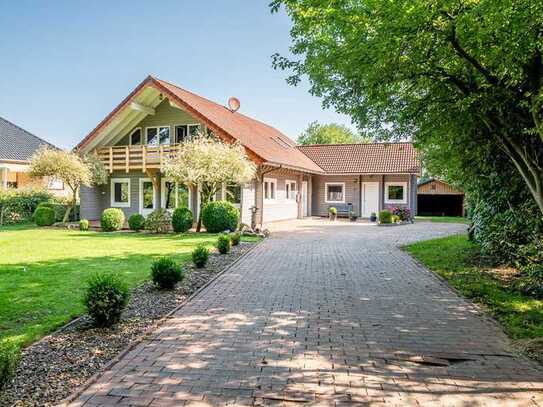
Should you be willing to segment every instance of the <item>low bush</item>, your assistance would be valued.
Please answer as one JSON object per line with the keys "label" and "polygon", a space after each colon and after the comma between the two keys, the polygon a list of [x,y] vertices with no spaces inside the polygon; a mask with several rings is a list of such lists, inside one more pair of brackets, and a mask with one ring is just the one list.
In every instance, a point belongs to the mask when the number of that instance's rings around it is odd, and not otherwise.
{"label": "low bush", "polygon": [[92,276],[88,281],[86,289],[84,294],[83,301],[88,313],[92,318],[96,326],[103,327],[110,326],[119,321],[123,310],[127,305],[129,298],[129,293],[127,285],[116,275],[108,273],[99,273]]}
{"label": "low bush", "polygon": [[43,202],[38,205],[38,208],[43,207],[47,207],[52,208],[55,214],[55,222],[62,222],[64,218],[67,208],[64,204],[60,203],[52,202]]}
{"label": "low bush", "polygon": [[145,218],[140,214],[134,214],[129,217],[128,222],[129,227],[131,230],[138,231],[142,230],[145,226]]}
{"label": "low bush", "polygon": [[81,219],[79,222],[79,227],[80,231],[88,231],[89,229],[89,221],[86,219]]}
{"label": "low bush", "polygon": [[34,213],[34,219],[37,226],[49,226],[55,224],[55,212],[52,208],[45,206],[39,206]]}
{"label": "low bush", "polygon": [[209,202],[204,208],[202,212],[202,222],[209,233],[217,233],[227,231],[232,231],[236,230],[239,220],[239,211],[231,202],[224,201]]}
{"label": "low bush", "polygon": [[239,245],[241,239],[241,235],[239,232],[235,232],[230,234],[230,238],[232,246],[236,246]]}
{"label": "low bush", "polygon": [[197,268],[203,268],[207,263],[209,256],[209,250],[205,245],[201,244],[200,243],[192,252],[192,260],[194,264]]}
{"label": "low bush", "polygon": [[225,234],[222,234],[218,237],[217,242],[217,248],[220,254],[228,254],[231,248],[231,240],[229,235]]}
{"label": "low bush", "polygon": [[104,210],[101,217],[101,227],[103,231],[107,232],[121,230],[123,226],[125,221],[125,217],[124,213],[121,209],[115,208],[109,208]]}
{"label": "low bush", "polygon": [[391,212],[387,210],[384,210],[379,212],[379,223],[388,224],[392,223],[392,214]]}
{"label": "low bush", "polygon": [[400,222],[401,219],[400,218],[398,215],[392,215],[392,219],[391,217],[392,223],[395,223]]}
{"label": "low bush", "polygon": [[181,207],[175,209],[172,216],[172,226],[173,230],[177,233],[184,233],[188,231],[192,227],[193,223],[193,215],[189,208]]}
{"label": "low bush", "polygon": [[337,208],[333,207],[330,207],[328,210],[329,214],[332,215],[337,215]]}
{"label": "low bush", "polygon": [[184,276],[180,266],[176,262],[175,260],[169,257],[161,257],[153,262],[151,269],[151,276],[153,281],[159,288],[164,289],[172,289],[178,282],[182,280]]}
{"label": "low bush", "polygon": [[0,225],[5,224],[10,224],[30,221],[38,205],[43,202],[49,202],[54,198],[46,189],[27,188],[29,189],[15,190],[11,189],[0,191]]}
{"label": "low bush", "polygon": [[6,341],[4,342],[0,342],[0,389],[5,386],[15,373],[18,363],[20,355],[19,349],[16,345]]}
{"label": "low bush", "polygon": [[154,233],[166,233],[169,231],[171,222],[171,217],[169,213],[166,209],[162,208],[152,212],[152,213],[148,215],[145,221],[145,229],[150,231]]}

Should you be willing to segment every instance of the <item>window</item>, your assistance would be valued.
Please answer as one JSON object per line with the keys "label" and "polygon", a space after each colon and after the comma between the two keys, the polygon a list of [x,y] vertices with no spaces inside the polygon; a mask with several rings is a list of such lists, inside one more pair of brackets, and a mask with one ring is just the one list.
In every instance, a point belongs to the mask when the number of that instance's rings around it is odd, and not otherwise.
{"label": "window", "polygon": [[295,200],[296,198],[297,185],[296,181],[285,180],[285,184],[286,194],[286,199],[289,200]]}
{"label": "window", "polygon": [[175,143],[179,144],[182,143],[187,140],[187,126],[185,125],[175,126]]}
{"label": "window", "polygon": [[150,127],[146,129],[147,144],[153,146],[170,144],[170,128],[166,126],[162,126],[158,127]]}
{"label": "window", "polygon": [[269,200],[267,201],[275,200],[276,192],[276,183],[277,183],[276,179],[271,179],[267,178],[269,179],[264,179],[264,200]]}
{"label": "window", "polygon": [[154,190],[152,181],[144,180],[141,182],[142,194],[142,209],[154,209]]}
{"label": "window", "polygon": [[122,179],[111,179],[111,207],[130,207],[130,181],[127,177]]}
{"label": "window", "polygon": [[141,128],[138,128],[133,130],[129,137],[129,144],[132,145],[141,145],[142,141],[141,132]]}
{"label": "window", "polygon": [[345,203],[345,192],[344,194],[345,187],[345,183],[325,183],[325,194],[326,192],[325,201],[327,203]]}
{"label": "window", "polygon": [[198,136],[199,136],[200,130],[200,126],[199,124],[196,124],[192,125],[188,125],[188,135],[190,139],[192,139]]}
{"label": "window", "polygon": [[176,183],[176,182],[162,178],[162,183],[162,200],[161,200],[163,208],[172,210],[178,207],[184,207],[189,208],[190,195],[189,190],[185,185]]}
{"label": "window", "polygon": [[53,177],[50,177],[48,181],[48,189],[53,190],[62,190],[64,189],[64,185],[63,181]]}
{"label": "window", "polygon": [[225,193],[225,200],[235,205],[239,205],[241,202],[241,186],[237,184],[229,184],[226,186]]}
{"label": "window", "polygon": [[385,182],[385,203],[407,203],[407,182]]}

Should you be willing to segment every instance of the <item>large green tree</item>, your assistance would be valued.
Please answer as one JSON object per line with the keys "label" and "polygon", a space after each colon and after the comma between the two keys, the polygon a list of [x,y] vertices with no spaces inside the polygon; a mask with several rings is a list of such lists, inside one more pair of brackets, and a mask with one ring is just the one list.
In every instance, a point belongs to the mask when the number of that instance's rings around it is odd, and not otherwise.
{"label": "large green tree", "polygon": [[316,121],[312,121],[308,126],[300,135],[298,138],[298,142],[303,145],[318,144],[343,144],[367,142],[371,141],[371,139],[357,134],[346,126],[337,123],[321,124]]}
{"label": "large green tree", "polygon": [[[357,125],[369,132],[390,137],[412,137],[423,152],[436,158],[436,151],[447,150],[451,153],[443,159],[468,165],[462,154],[478,159],[504,159],[513,167],[539,208],[543,213],[543,87],[543,1],[537,0],[272,0],[272,12],[284,6],[293,21],[291,56],[274,55],[274,67],[291,71],[288,83],[297,84],[303,76],[308,76],[313,94],[323,97],[324,104],[351,116]],[[486,176],[483,164],[470,161],[476,170],[473,176]],[[488,156],[487,151],[495,147],[500,153]]]}

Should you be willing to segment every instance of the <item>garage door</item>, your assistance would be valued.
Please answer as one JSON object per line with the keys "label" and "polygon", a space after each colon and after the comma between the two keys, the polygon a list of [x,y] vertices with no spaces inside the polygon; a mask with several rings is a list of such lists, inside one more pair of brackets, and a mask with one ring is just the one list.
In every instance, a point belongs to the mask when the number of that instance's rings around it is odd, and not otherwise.
{"label": "garage door", "polygon": [[463,216],[463,195],[429,195],[419,194],[417,199],[418,199],[417,215],[426,216]]}

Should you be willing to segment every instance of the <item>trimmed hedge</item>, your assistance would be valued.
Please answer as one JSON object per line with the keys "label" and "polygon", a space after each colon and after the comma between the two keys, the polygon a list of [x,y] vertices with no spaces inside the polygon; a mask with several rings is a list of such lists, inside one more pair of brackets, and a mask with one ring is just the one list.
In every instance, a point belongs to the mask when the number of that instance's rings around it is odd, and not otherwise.
{"label": "trimmed hedge", "polygon": [[143,215],[139,214],[134,214],[129,217],[128,222],[129,227],[131,230],[138,231],[144,229],[145,225],[145,219]]}
{"label": "trimmed hedge", "polygon": [[226,254],[230,252],[231,247],[231,243],[230,236],[227,234],[222,234],[218,237],[217,242],[217,247],[218,251],[222,254]]}
{"label": "trimmed hedge", "polygon": [[125,221],[125,217],[124,213],[121,209],[115,208],[109,208],[104,210],[101,217],[101,226],[102,230],[106,232],[115,231],[122,229]]}
{"label": "trimmed hedge", "polygon": [[232,203],[225,201],[216,201],[206,204],[202,212],[202,221],[208,233],[217,233],[227,231],[236,231],[239,220],[239,211]]}
{"label": "trimmed hedge", "polygon": [[392,223],[392,214],[391,212],[387,210],[384,210],[379,212],[379,222],[384,224],[388,224]]}
{"label": "trimmed hedge", "polygon": [[49,226],[55,224],[55,211],[51,208],[47,206],[40,206],[35,210],[34,216],[35,222],[37,226]]}
{"label": "trimmed hedge", "polygon": [[230,234],[230,238],[231,240],[232,246],[236,246],[239,245],[241,239],[241,235],[239,232],[235,232]]}
{"label": "trimmed hedge", "polygon": [[93,319],[96,326],[103,327],[110,326],[119,321],[123,310],[127,305],[129,298],[129,291],[127,285],[116,275],[108,273],[98,273],[91,277],[88,281],[83,300],[83,302],[89,314]]}
{"label": "trimmed hedge", "polygon": [[176,208],[173,213],[172,218],[172,226],[173,230],[177,233],[184,233],[188,231],[192,227],[193,223],[193,215],[189,208],[182,207],[180,208]]}
{"label": "trimmed hedge", "polygon": [[43,202],[48,202],[54,198],[50,193],[43,189],[29,188],[31,189],[15,190],[8,189],[7,191],[0,190],[0,225],[5,224],[12,224],[22,222],[30,221],[38,205]]}
{"label": "trimmed hedge", "polygon": [[164,289],[170,289],[174,288],[176,284],[183,279],[184,275],[180,266],[176,262],[175,260],[169,257],[162,257],[154,261],[151,267],[151,276],[153,281],[159,288]]}
{"label": "trimmed hedge", "polygon": [[192,254],[192,260],[194,264],[197,268],[203,268],[207,263],[209,256],[209,250],[204,244],[200,244],[192,251],[191,256]]}
{"label": "trimmed hedge", "polygon": [[47,207],[53,209],[53,210],[55,214],[55,222],[62,222],[67,209],[67,207],[63,204],[52,202],[43,202],[38,205],[38,208],[43,207]]}

